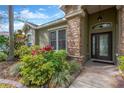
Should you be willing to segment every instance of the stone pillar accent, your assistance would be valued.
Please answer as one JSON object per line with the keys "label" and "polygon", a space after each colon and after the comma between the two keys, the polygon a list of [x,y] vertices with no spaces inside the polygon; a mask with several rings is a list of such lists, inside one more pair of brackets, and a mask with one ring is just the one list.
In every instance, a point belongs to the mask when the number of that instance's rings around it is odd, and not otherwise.
{"label": "stone pillar accent", "polygon": [[76,56],[74,57],[79,56],[80,56],[80,17],[76,16],[76,17],[69,19],[68,18],[67,24],[68,22],[67,31],[67,40],[68,52],[70,56]]}
{"label": "stone pillar accent", "polygon": [[119,13],[119,55],[124,55],[124,6],[121,6],[121,9],[120,7],[118,11]]}
{"label": "stone pillar accent", "polygon": [[83,26],[82,23],[83,22],[85,21],[82,21],[83,17],[85,14],[83,10],[82,8],[81,10],[81,6],[75,6],[71,5],[73,6],[66,6],[62,7],[62,11],[63,9],[65,13],[65,17],[67,20],[67,47],[68,55],[71,57],[78,59],[78,61],[83,62],[81,61],[85,61],[83,59],[84,55],[82,54],[81,49],[83,44],[82,43],[83,39],[82,41],[82,34],[80,34],[84,32],[81,31]]}

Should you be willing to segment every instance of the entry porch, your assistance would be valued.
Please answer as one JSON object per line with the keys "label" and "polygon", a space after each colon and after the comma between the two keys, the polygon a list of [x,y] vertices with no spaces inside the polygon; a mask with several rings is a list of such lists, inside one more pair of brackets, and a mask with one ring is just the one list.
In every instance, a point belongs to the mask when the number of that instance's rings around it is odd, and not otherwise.
{"label": "entry porch", "polygon": [[106,6],[102,5],[94,5],[90,6],[86,5],[82,6],[75,6],[71,5],[73,6],[62,6],[61,8],[65,13],[65,17],[67,21],[67,50],[70,57],[78,59],[78,61],[83,62],[81,63],[88,62],[88,60],[93,61],[104,62],[108,63],[117,64],[117,59],[118,55],[123,55],[124,53],[124,41],[123,43],[124,37],[124,16],[124,7],[122,6],[116,6],[110,5]]}

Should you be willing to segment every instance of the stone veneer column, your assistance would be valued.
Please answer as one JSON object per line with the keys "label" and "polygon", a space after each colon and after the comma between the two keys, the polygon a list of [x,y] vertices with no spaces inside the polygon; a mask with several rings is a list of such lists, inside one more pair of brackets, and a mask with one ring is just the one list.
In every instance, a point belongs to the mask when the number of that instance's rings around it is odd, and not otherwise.
{"label": "stone veneer column", "polygon": [[84,25],[83,24],[85,23],[81,23],[85,21],[82,21],[84,15],[84,11],[78,6],[65,6],[65,9],[63,9],[66,15],[65,16],[65,17],[67,21],[67,48],[68,54],[70,57],[78,59],[78,61],[83,62],[81,61],[85,61],[83,59],[84,55],[82,53],[81,48],[83,48],[82,40],[82,36],[83,32],[82,29]]}
{"label": "stone veneer column", "polygon": [[75,17],[68,19],[67,24],[68,22],[67,33],[67,46],[69,55],[72,56],[79,57],[80,55],[80,40],[81,42],[80,37],[80,21],[81,23],[80,17],[76,16]]}
{"label": "stone veneer column", "polygon": [[119,53],[120,55],[124,55],[124,6],[120,6],[122,7],[119,9],[119,20],[120,18],[119,22],[120,20],[119,24],[120,22],[119,27],[120,32],[119,35]]}

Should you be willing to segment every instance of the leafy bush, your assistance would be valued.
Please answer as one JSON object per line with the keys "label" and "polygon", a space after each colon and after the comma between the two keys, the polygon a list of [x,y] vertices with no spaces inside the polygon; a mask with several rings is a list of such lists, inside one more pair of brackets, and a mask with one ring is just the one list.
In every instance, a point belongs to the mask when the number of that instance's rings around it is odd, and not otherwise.
{"label": "leafy bush", "polygon": [[72,78],[68,70],[63,70],[65,71],[56,72],[52,77],[48,85],[48,87],[54,88],[57,87],[65,87],[69,86],[70,83]]}
{"label": "leafy bush", "polygon": [[71,77],[69,70],[70,72],[70,66],[68,62],[66,62],[66,55],[67,55],[65,51],[63,50],[57,51],[53,51],[51,46],[47,46],[43,48],[41,48],[33,49],[31,52],[21,58],[21,63],[22,63],[20,71],[21,77],[22,75],[21,82],[24,84],[31,87],[39,87],[47,85],[49,87],[60,87],[65,86],[70,83]]}
{"label": "leafy bush", "polygon": [[[80,70],[81,65],[75,62],[70,62],[69,64],[66,60],[67,55],[66,52],[67,51],[61,50],[57,51],[53,51],[52,47],[51,46],[47,46],[42,48],[37,47],[39,46],[36,46],[32,47],[22,47],[27,50],[29,51],[21,51],[21,63],[22,63],[20,71],[21,77],[22,75],[21,82],[24,84],[31,87],[40,87],[48,85],[46,86],[51,87],[65,87],[69,85],[71,81],[72,78],[71,75],[72,74],[75,72]],[[21,50],[23,50],[22,48]]]}
{"label": "leafy bush", "polygon": [[21,46],[20,49],[16,50],[15,52],[15,56],[16,56],[20,58],[25,55],[30,53],[30,50],[28,46]]}
{"label": "leafy bush", "polygon": [[71,62],[70,63],[70,73],[72,74],[79,71],[81,69],[81,65],[78,63],[74,61],[73,61]]}
{"label": "leafy bush", "polygon": [[5,61],[7,58],[7,54],[3,53],[5,52],[0,52],[0,61]]}
{"label": "leafy bush", "polygon": [[41,55],[36,55],[34,56],[30,55],[26,55],[28,56],[24,56],[22,59],[23,65],[21,66],[21,70],[22,80],[21,78],[22,83],[23,83],[28,86],[41,86],[45,84],[51,77],[54,72],[54,68],[52,62],[50,62],[44,63],[44,57]]}
{"label": "leafy bush", "polygon": [[0,88],[17,88],[15,86],[8,84],[0,84]]}
{"label": "leafy bush", "polygon": [[15,51],[15,56],[16,56],[20,58],[26,55],[30,55],[32,50],[39,49],[41,47],[34,45],[36,46],[33,46],[29,47],[25,45],[23,46],[22,46],[18,49]]}
{"label": "leafy bush", "polygon": [[65,50],[60,50],[53,53],[53,59],[54,61],[58,61],[61,62],[62,60],[62,63],[65,59],[66,60],[67,55]]}
{"label": "leafy bush", "polygon": [[21,65],[21,63],[19,62],[11,66],[9,70],[9,74],[12,76],[18,76],[19,74],[20,69]]}
{"label": "leafy bush", "polygon": [[0,37],[0,51],[2,51],[7,54],[8,54],[9,42],[8,44],[9,38],[2,35]]}
{"label": "leafy bush", "polygon": [[65,62],[60,62],[56,63],[58,62],[54,63],[53,61],[54,64],[55,72],[52,77],[49,83],[49,87],[65,87],[69,85],[71,81],[72,78],[69,71],[70,71],[70,66],[68,62],[64,61]]}
{"label": "leafy bush", "polygon": [[124,71],[124,56],[120,56],[118,57],[119,63],[119,69],[123,71]]}

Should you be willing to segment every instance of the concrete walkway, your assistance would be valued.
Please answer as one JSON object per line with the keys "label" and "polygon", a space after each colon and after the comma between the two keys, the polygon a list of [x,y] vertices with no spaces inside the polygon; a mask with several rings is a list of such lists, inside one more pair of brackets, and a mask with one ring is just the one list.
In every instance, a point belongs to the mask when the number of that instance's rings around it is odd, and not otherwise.
{"label": "concrete walkway", "polygon": [[81,73],[71,85],[70,88],[110,88],[117,87],[118,82],[114,77],[114,75],[118,73],[117,68],[115,65],[108,64],[104,63],[88,62],[87,63],[85,66],[85,68]]}

